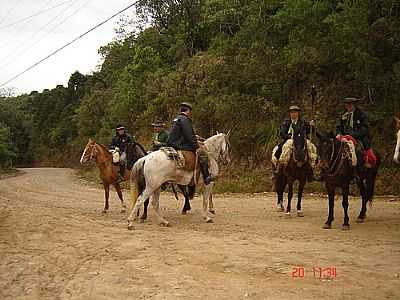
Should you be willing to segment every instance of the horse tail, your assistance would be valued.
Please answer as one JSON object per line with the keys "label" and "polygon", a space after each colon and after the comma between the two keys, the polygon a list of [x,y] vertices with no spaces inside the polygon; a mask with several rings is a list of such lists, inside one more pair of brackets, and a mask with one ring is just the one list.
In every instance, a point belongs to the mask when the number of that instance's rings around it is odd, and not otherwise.
{"label": "horse tail", "polygon": [[135,163],[131,171],[130,181],[131,203],[131,209],[133,209],[139,196],[143,191],[145,189],[145,185],[144,170],[145,159],[142,158]]}
{"label": "horse tail", "polygon": [[375,152],[376,158],[377,158],[376,165],[372,168],[367,170],[366,185],[366,187],[367,201],[372,202],[374,194],[375,184],[376,179],[378,171],[381,161],[380,155],[379,154]]}

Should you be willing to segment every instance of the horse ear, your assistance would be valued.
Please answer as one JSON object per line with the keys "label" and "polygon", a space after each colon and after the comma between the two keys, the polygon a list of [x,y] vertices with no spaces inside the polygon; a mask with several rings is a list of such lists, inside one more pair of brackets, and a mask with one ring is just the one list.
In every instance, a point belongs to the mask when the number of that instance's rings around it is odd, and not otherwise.
{"label": "horse ear", "polygon": [[93,141],[90,137],[88,141],[89,143],[93,143],[91,142]]}
{"label": "horse ear", "polygon": [[396,117],[393,118],[395,119],[397,128],[400,128],[400,119]]}
{"label": "horse ear", "polygon": [[230,135],[231,137],[232,129],[229,129],[229,130],[226,134],[226,135],[229,139]]}

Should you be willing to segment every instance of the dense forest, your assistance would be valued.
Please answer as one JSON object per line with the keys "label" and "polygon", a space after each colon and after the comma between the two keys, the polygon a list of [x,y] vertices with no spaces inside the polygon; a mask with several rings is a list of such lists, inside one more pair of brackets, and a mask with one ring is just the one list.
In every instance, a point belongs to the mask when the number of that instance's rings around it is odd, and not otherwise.
{"label": "dense forest", "polygon": [[[393,117],[400,108],[400,2],[396,0],[289,0],[144,0],[137,3],[136,16],[126,16],[117,31],[115,40],[98,50],[103,60],[98,70],[92,74],[72,73],[68,85],[14,97],[4,93],[0,100],[0,165],[4,167],[14,165],[54,165],[75,166],[79,160],[79,155],[89,136],[103,143],[109,143],[116,123],[123,123],[140,143],[148,146],[152,130],[150,121],[159,116],[169,125],[181,101],[194,103],[194,123],[198,134],[207,137],[218,131],[233,129],[232,141],[237,170],[242,166],[256,170],[256,166],[267,163],[271,148],[277,141],[277,127],[287,115],[287,105],[296,104],[303,106],[305,118],[310,119],[312,112],[310,88],[315,83],[317,93],[315,106],[317,125],[320,130],[332,129],[341,110],[340,99],[346,96],[363,98],[361,106],[368,112],[374,147],[383,153],[385,168],[392,168],[390,160],[394,141]],[[133,21],[137,25],[134,30],[129,30]]]}

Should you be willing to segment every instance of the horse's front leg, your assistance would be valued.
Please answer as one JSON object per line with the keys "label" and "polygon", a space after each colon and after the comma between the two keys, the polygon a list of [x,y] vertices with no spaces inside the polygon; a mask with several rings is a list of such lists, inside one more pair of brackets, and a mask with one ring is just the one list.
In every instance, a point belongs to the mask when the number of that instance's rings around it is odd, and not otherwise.
{"label": "horse's front leg", "polygon": [[359,179],[357,182],[359,189],[362,202],[362,204],[360,212],[358,217],[356,221],[358,223],[363,223],[366,217],[368,199],[365,185],[362,179]]}
{"label": "horse's front leg", "polygon": [[159,189],[153,193],[151,197],[151,201],[154,209],[155,211],[156,216],[158,220],[159,225],[164,226],[169,226],[169,222],[164,219],[161,215],[159,211],[159,205],[160,189]]}
{"label": "horse's front leg", "polygon": [[184,196],[184,205],[182,211],[182,215],[186,215],[187,211],[189,211],[191,210],[190,199],[188,190],[187,186],[183,186],[179,185],[179,187],[181,190]]}
{"label": "horse's front leg", "polygon": [[348,230],[350,229],[348,213],[348,208],[349,204],[348,201],[349,189],[349,185],[345,185],[347,186],[342,187],[342,206],[344,210],[344,222],[342,226],[343,231],[344,230]]}
{"label": "horse's front leg", "polygon": [[328,218],[323,227],[325,229],[331,229],[331,225],[333,220],[334,220],[334,207],[335,191],[335,187],[327,184],[328,198],[329,203],[328,206]]}
{"label": "horse's front leg", "polygon": [[103,183],[105,195],[105,203],[103,211],[103,213],[107,213],[107,212],[109,208],[109,184],[105,183]]}
{"label": "horse's front leg", "polygon": [[305,183],[306,183],[305,180],[301,180],[299,181],[298,194],[297,211],[297,212],[298,217],[304,217],[304,216],[301,205],[302,197],[304,189]]}
{"label": "horse's front leg", "polygon": [[277,196],[277,209],[275,209],[279,212],[283,212],[284,211],[283,200],[284,190],[286,185],[286,181],[284,180],[283,176],[279,177],[279,175],[275,180],[275,188]]}
{"label": "horse's front leg", "polygon": [[125,213],[126,211],[126,206],[123,199],[123,195],[119,184],[115,184],[115,188],[119,198],[121,202],[121,213]]}
{"label": "horse's front leg", "polygon": [[212,190],[214,183],[212,182],[209,184],[204,186],[203,199],[203,218],[206,223],[212,223],[213,221],[213,220],[208,210],[209,209],[208,204],[209,206],[209,199],[212,192]]}
{"label": "horse's front leg", "polygon": [[291,208],[291,201],[293,197],[293,181],[289,181],[288,186],[288,200],[286,212],[286,215],[290,216]]}

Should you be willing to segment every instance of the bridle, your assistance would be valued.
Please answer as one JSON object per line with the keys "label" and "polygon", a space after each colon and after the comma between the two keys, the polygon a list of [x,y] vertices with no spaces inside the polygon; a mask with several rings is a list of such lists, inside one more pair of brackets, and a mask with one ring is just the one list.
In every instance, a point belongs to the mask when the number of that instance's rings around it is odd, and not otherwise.
{"label": "bridle", "polygon": [[[215,146],[211,144],[210,145],[206,145],[207,151],[210,155],[214,157],[214,159],[218,162],[222,162],[223,166],[224,165],[228,164],[228,159],[225,158],[225,154],[230,152],[231,146],[225,135],[224,134],[224,139],[226,147],[227,148],[223,151],[222,147],[219,149]],[[212,153],[216,153],[214,152],[218,152],[218,155],[216,156]],[[213,149],[209,149],[211,145]]]}
{"label": "bridle", "polygon": [[292,157],[293,161],[295,162],[298,167],[300,167],[307,162],[308,162],[308,159],[307,142],[306,138],[304,138],[304,145],[302,150],[304,151],[305,155],[305,159],[302,163],[302,161],[298,161],[295,156],[294,136],[294,134],[292,134],[292,135],[293,142]]}

